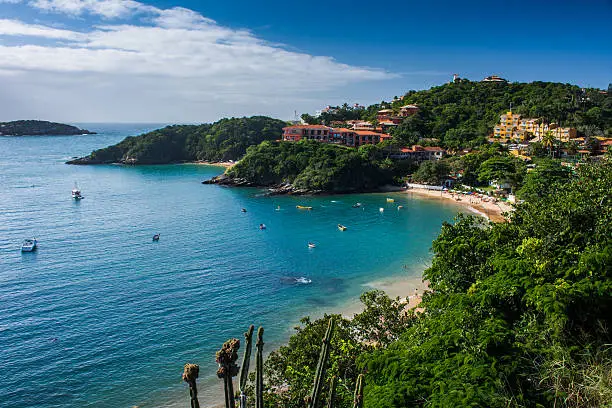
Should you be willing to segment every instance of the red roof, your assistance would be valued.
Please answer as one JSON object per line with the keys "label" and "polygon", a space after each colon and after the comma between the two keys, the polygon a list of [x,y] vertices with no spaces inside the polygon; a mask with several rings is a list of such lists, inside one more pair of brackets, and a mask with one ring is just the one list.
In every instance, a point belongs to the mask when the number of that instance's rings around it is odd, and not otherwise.
{"label": "red roof", "polygon": [[388,136],[388,135],[370,131],[352,131],[356,134],[362,136],[379,136],[383,137]]}
{"label": "red roof", "polygon": [[445,150],[439,147],[424,147],[424,150],[429,151],[443,151]]}
{"label": "red roof", "polygon": [[353,130],[345,128],[333,128],[333,132],[354,132]]}
{"label": "red roof", "polygon": [[330,130],[331,128],[327,126],[321,125],[296,125],[292,126],[284,127],[283,130],[288,129],[298,128],[301,129],[321,129]]}

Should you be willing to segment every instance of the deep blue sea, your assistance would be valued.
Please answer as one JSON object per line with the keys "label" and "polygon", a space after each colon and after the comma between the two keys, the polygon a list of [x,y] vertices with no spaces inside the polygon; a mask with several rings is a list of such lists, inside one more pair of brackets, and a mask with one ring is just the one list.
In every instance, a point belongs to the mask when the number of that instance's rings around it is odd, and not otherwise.
{"label": "deep blue sea", "polygon": [[[200,393],[203,407],[215,400],[223,387],[215,377],[214,353],[227,338],[240,337],[249,324],[265,326],[267,352],[286,341],[301,316],[337,311],[377,280],[419,274],[430,259],[430,246],[444,220],[451,220],[458,209],[452,205],[413,198],[404,193],[393,194],[396,203],[387,203],[385,194],[313,197],[264,197],[258,189],[227,188],[199,183],[224,169],[205,165],[129,166],[71,166],[63,163],[71,157],[82,155],[159,126],[80,124],[98,135],[55,137],[0,137],[0,407],[159,407],[188,405],[188,389],[180,379],[184,362],[200,363]],[[35,253],[20,253],[22,239],[36,237],[40,246]],[[76,181],[86,199],[76,203],[69,195]],[[296,210],[298,204],[313,206],[312,212]],[[361,209],[350,208],[356,201],[365,204]],[[162,234],[159,243],[151,240],[155,233]],[[347,225],[347,231],[338,231],[337,223]],[[312,250],[306,246],[310,240],[318,245]],[[267,230],[258,229],[260,223],[266,224]]]}

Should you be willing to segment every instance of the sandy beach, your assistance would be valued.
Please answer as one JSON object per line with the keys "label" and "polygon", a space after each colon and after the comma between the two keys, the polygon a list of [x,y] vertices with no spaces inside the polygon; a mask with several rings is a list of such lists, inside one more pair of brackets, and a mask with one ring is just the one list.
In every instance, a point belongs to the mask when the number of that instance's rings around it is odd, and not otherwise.
{"label": "sandy beach", "polygon": [[464,195],[459,195],[446,191],[439,191],[414,188],[405,190],[407,194],[411,194],[428,199],[445,200],[451,201],[456,204],[467,208],[471,211],[488,219],[494,222],[502,222],[506,220],[502,214],[513,210],[509,204],[500,201],[496,202],[488,201],[484,201],[480,198],[474,196]]}
{"label": "sandy beach", "polygon": [[200,161],[196,161],[198,162],[194,162],[194,164],[202,165],[215,166],[229,168],[233,167],[236,163],[237,162],[231,162],[227,161],[223,162],[218,162]]}

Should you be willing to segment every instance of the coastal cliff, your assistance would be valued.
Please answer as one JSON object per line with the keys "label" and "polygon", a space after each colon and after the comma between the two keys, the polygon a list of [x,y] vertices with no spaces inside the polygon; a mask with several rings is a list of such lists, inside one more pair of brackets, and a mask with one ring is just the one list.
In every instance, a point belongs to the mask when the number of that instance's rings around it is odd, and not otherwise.
{"label": "coastal cliff", "polygon": [[0,122],[0,135],[9,136],[23,136],[60,135],[73,135],[96,134],[96,132],[92,132],[88,130],[65,124],[46,121],[32,120],[17,120],[19,121],[4,122]]}
{"label": "coastal cliff", "polygon": [[147,164],[165,164],[186,162],[205,161],[213,162],[235,160],[243,156],[249,146],[258,144],[266,140],[276,140],[286,123],[280,120],[262,116],[254,116],[247,118],[239,118],[223,119],[211,124],[191,125],[173,125],[137,136],[128,137],[116,145],[93,151],[90,155],[67,162],[69,164],[130,164],[134,165]]}
{"label": "coastal cliff", "polygon": [[249,148],[245,157],[223,174],[203,182],[203,184],[217,184],[227,186],[268,188],[270,194],[313,194],[328,193],[333,194],[389,191],[390,186],[398,183],[398,177],[404,170],[397,167],[398,163],[386,158],[382,149],[374,145],[366,145],[357,149],[325,144],[314,141],[303,141],[296,143],[279,143],[265,142]]}

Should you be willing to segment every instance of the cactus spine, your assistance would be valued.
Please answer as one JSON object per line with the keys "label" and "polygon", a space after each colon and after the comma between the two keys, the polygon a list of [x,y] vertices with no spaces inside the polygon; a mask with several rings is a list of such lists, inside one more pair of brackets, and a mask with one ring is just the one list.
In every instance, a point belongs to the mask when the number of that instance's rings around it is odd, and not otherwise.
{"label": "cactus spine", "polygon": [[182,375],[183,380],[188,383],[190,391],[190,408],[199,408],[199,403],[197,397],[197,389],[196,380],[199,374],[199,366],[195,364],[186,363],[184,367],[184,371]]}
{"label": "cactus spine", "polygon": [[311,396],[310,397],[308,403],[309,408],[317,408],[320,394],[323,384],[325,376],[327,364],[330,352],[330,345],[332,334],[333,334],[334,324],[333,318],[330,317],[327,330],[322,342],[322,346],[317,367]]}
{"label": "cactus spine", "polygon": [[336,396],[336,390],[337,378],[338,377],[334,376],[331,379],[330,384],[330,388],[327,406],[327,408],[334,408],[334,404]]}
{"label": "cactus spine", "polygon": [[264,327],[259,327],[257,335],[256,352],[256,384],[255,388],[256,400],[256,408],[263,408],[263,355],[262,357],[264,344],[263,339]]}
{"label": "cactus spine", "polygon": [[240,346],[240,341],[237,339],[230,339],[224,343],[221,349],[216,354],[216,362],[220,365],[216,375],[224,380],[224,387],[226,408],[235,408],[235,404],[232,378],[238,374],[239,368],[235,363],[238,358],[237,352]]}
{"label": "cactus spine", "polygon": [[245,353],[243,357],[243,361],[240,374],[239,386],[240,396],[240,408],[245,408],[247,404],[247,400],[245,392],[248,376],[252,346],[252,337],[254,329],[254,325],[251,325],[248,331],[244,333],[245,341]]}
{"label": "cactus spine", "polygon": [[356,387],[355,388],[354,397],[353,408],[361,408],[363,404],[363,379],[364,375],[360,374],[357,379]]}

